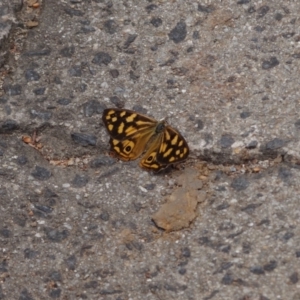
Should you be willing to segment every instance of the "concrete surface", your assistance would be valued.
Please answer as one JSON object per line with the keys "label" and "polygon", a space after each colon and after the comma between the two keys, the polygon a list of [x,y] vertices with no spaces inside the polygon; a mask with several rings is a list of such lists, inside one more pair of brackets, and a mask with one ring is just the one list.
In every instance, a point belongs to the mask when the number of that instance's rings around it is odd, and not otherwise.
{"label": "concrete surface", "polygon": [[[20,2],[17,10],[4,0],[1,7],[1,25],[2,58],[0,101],[0,214],[0,299],[206,299],[260,299],[300,299],[299,150],[299,142],[300,6],[297,1],[261,1],[247,0],[205,1],[162,1],[53,0]],[[118,106],[144,112],[158,119],[168,117],[168,122],[179,130],[189,143],[191,154],[186,163],[158,175],[145,172],[137,166],[137,161],[126,163],[119,162],[108,156],[108,136],[101,121],[103,108]],[[168,206],[181,217],[182,207],[177,206],[181,196],[183,201],[194,197],[193,206],[184,222],[173,224],[166,218],[160,222],[167,231],[157,227],[152,218],[163,213]]]}

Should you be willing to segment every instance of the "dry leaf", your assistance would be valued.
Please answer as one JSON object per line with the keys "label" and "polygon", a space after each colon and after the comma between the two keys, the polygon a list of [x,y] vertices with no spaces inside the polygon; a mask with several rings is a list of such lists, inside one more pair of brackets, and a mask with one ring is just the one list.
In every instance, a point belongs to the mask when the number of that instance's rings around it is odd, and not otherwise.
{"label": "dry leaf", "polygon": [[178,188],[167,198],[167,202],[151,217],[157,226],[167,231],[173,231],[180,230],[189,226],[191,222],[197,217],[196,210],[198,203],[203,202],[206,197],[206,193],[201,190],[203,186],[202,181],[198,177],[198,171],[190,168],[186,168],[184,174],[182,174],[177,181],[182,186]]}
{"label": "dry leaf", "polygon": [[32,28],[38,26],[39,23],[36,21],[28,21],[26,24],[26,25],[28,28]]}
{"label": "dry leaf", "polygon": [[34,6],[37,2],[38,4],[38,0],[27,0],[27,5],[30,7]]}
{"label": "dry leaf", "polygon": [[22,136],[22,141],[27,144],[31,144],[32,142],[32,138],[29,136]]}

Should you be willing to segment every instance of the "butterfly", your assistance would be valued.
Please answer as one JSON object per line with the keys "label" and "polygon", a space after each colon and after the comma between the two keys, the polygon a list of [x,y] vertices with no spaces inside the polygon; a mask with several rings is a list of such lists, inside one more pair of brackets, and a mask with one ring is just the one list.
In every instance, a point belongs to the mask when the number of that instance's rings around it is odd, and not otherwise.
{"label": "butterfly", "polygon": [[123,161],[135,160],[143,154],[142,158],[139,165],[146,170],[159,171],[171,164],[185,160],[188,156],[189,152],[189,148],[187,143],[181,134],[176,130],[168,125],[165,120],[159,121],[134,111],[125,109],[109,108],[103,111],[102,120],[110,136],[110,151],[112,155]]}

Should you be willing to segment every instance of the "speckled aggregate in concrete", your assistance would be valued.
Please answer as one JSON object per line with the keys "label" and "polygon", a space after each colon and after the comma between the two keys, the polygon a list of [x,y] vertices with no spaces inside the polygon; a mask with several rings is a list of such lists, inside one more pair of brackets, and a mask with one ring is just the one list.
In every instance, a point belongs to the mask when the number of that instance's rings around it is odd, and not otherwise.
{"label": "speckled aggregate in concrete", "polygon": [[[299,215],[299,94],[300,40],[299,23],[300,7],[297,1],[255,1],[251,0],[219,1],[73,1],[54,1],[43,2],[38,20],[35,10],[24,4],[10,37],[10,58],[1,70],[0,123],[0,246],[0,299],[280,299],[299,299],[300,238]],[[154,225],[150,217],[162,206],[167,196],[181,184],[177,180],[185,171],[184,167],[155,176],[138,168],[137,162],[121,163],[107,156],[108,136],[101,122],[102,109],[113,106],[134,109],[160,119],[167,117],[170,124],[179,129],[191,146],[191,157],[187,164],[200,172],[199,161],[204,159],[215,165],[204,186],[207,193],[206,202],[198,204],[197,217],[188,229],[166,234]],[[22,142],[22,136],[31,135],[35,130],[43,147],[39,151]],[[26,30],[25,20],[37,20],[40,26]],[[252,165],[262,167],[249,173]],[[274,163],[276,157],[282,158]]]}

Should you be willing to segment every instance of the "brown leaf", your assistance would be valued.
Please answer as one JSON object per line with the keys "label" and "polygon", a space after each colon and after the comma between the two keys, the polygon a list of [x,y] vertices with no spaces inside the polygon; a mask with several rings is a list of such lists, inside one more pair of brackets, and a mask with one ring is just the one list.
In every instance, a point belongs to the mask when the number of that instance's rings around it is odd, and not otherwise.
{"label": "brown leaf", "polygon": [[167,231],[175,231],[180,230],[189,226],[191,222],[195,219],[197,215],[196,210],[198,203],[203,202],[206,197],[206,193],[200,190],[203,188],[202,182],[198,177],[198,171],[194,169],[190,169],[186,168],[184,173],[178,178],[177,183],[182,186],[178,188],[167,198],[167,202],[151,217],[157,226]]}
{"label": "brown leaf", "polygon": [[32,138],[29,136],[22,136],[22,141],[27,144],[31,144],[32,142]]}
{"label": "brown leaf", "polygon": [[34,6],[37,2],[38,4],[38,0],[27,0],[27,5],[30,7]]}
{"label": "brown leaf", "polygon": [[26,25],[28,28],[32,28],[37,26],[40,24],[36,21],[28,21],[26,24]]}

